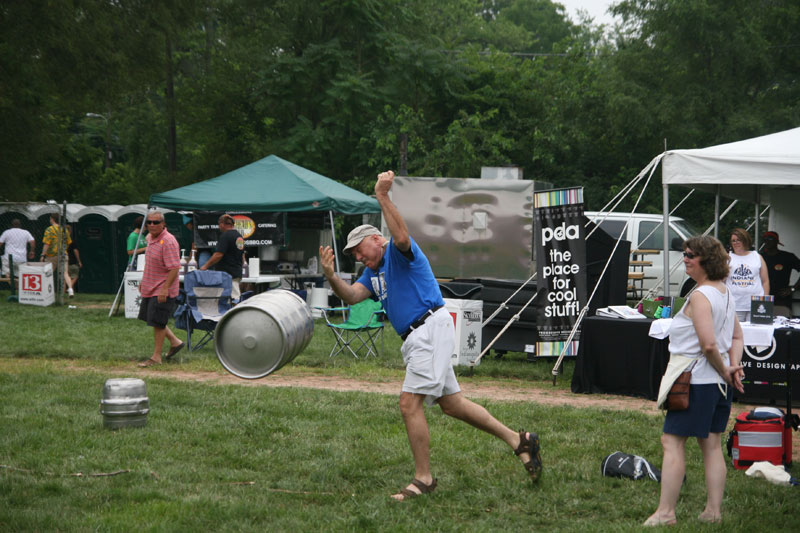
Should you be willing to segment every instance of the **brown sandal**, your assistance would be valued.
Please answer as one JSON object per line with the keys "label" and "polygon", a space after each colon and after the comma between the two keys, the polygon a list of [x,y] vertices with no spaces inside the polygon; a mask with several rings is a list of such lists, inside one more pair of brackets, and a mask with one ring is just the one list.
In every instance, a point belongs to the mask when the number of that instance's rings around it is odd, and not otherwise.
{"label": "brown sandal", "polygon": [[146,368],[151,366],[158,365],[162,364],[161,361],[157,361],[151,358],[137,365],[141,368]]}
{"label": "brown sandal", "polygon": [[404,488],[398,493],[403,496],[403,500],[396,500],[399,501],[405,501],[412,498],[419,496],[423,494],[427,494],[432,493],[435,489],[437,485],[437,480],[435,477],[429,486],[418,479],[415,478],[410,482],[421,491],[418,493],[406,488]]}
{"label": "brown sandal", "polygon": [[528,453],[530,457],[529,461],[523,464],[533,481],[537,481],[541,474],[543,467],[540,452],[540,447],[538,435],[534,432],[529,433],[530,437],[526,436],[529,434],[524,430],[519,430],[520,442],[514,453],[518,456],[524,453]]}

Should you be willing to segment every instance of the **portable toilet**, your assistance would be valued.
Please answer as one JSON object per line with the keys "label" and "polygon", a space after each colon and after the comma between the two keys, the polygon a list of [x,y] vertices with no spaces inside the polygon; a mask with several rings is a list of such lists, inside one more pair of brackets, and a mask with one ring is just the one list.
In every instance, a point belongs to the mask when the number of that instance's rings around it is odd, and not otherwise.
{"label": "portable toilet", "polygon": [[[55,213],[62,214],[63,204],[50,203],[48,204],[37,204],[30,207],[30,216],[32,229],[29,230],[36,240],[36,257],[38,258],[41,253],[43,245],[42,239],[45,231],[50,225],[50,214]],[[73,225],[78,222],[77,214],[87,207],[82,204],[67,204],[67,216],[66,225]],[[75,235],[70,227],[70,237],[74,239]]]}
{"label": "portable toilet", "polygon": [[79,282],[81,292],[98,293],[114,293],[117,289],[118,273],[116,249],[116,213],[123,207],[118,205],[88,206],[76,214],[78,223],[76,239],[83,266],[80,273]]}
{"label": "portable toilet", "polygon": [[20,220],[21,228],[30,232],[35,240],[37,236],[34,231],[34,224],[35,216],[33,210],[41,206],[41,204],[23,203],[2,203],[0,206],[0,233],[11,227],[11,222],[15,219]]}

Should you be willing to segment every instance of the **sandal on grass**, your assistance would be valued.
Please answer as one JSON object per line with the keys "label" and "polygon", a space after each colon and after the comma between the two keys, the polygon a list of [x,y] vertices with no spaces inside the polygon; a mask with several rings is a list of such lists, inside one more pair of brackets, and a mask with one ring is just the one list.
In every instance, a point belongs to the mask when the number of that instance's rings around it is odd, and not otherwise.
{"label": "sandal on grass", "polygon": [[138,364],[138,367],[143,368],[145,368],[156,365],[160,365],[161,363],[160,361],[156,361],[152,357],[144,362]]}
{"label": "sandal on grass", "polygon": [[540,452],[540,448],[539,439],[536,433],[528,433],[524,430],[519,430],[520,442],[514,453],[518,456],[524,453],[528,453],[531,459],[527,462],[522,464],[528,472],[533,481],[537,481],[541,474],[543,467]]}
{"label": "sandal on grass", "polygon": [[165,357],[166,360],[169,360],[179,352],[184,347],[186,343],[182,341],[179,345],[171,347]]}
{"label": "sandal on grass", "polygon": [[433,492],[437,485],[437,480],[435,477],[432,482],[428,485],[418,479],[414,478],[411,482],[411,484],[418,488],[421,491],[418,493],[407,488],[402,489],[399,494],[403,496],[403,500],[396,500],[399,501],[405,501],[412,498],[419,496],[423,494],[428,494]]}

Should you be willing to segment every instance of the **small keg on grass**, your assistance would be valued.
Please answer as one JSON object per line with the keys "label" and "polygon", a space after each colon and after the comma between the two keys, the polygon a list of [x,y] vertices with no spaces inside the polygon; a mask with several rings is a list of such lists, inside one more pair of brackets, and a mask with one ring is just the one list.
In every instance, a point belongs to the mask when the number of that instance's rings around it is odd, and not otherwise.
{"label": "small keg on grass", "polygon": [[149,410],[149,400],[146,393],[146,386],[143,380],[136,378],[119,378],[117,379],[108,379],[105,383],[103,390],[103,398],[100,404],[100,411],[104,418],[105,427],[115,429],[129,427],[145,427]]}
{"label": "small keg on grass", "polygon": [[277,370],[295,358],[308,344],[312,338],[314,325],[311,313],[304,300],[292,292],[285,290],[273,290],[252,297],[239,304],[225,314],[219,322],[215,330],[215,344],[217,356],[223,366],[234,375],[247,379],[255,379],[264,377]]}

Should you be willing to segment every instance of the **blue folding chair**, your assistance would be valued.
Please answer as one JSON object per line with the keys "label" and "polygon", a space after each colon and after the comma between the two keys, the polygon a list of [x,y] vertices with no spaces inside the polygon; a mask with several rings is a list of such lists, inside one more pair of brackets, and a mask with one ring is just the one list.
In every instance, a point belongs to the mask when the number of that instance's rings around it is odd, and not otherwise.
{"label": "blue folding chair", "polygon": [[[228,273],[220,271],[204,271],[196,270],[185,274],[182,289],[178,299],[179,304],[174,315],[176,319],[176,327],[187,331],[187,347],[189,351],[200,349],[214,338],[214,333],[217,323],[227,311],[231,309],[232,278]],[[200,330],[204,332],[203,337],[193,346],[191,340],[192,330]]]}
{"label": "blue folding chair", "polygon": [[[322,312],[328,326],[335,335],[336,342],[328,357],[333,357],[345,350],[349,351],[355,358],[359,358],[358,354],[362,349],[366,348],[365,358],[371,355],[377,356],[383,350],[383,337],[384,325],[382,321],[386,315],[381,303],[370,299],[367,299],[356,304],[346,307],[327,308],[317,307]],[[346,318],[342,321],[332,322],[328,316],[343,311]],[[380,336],[381,350],[377,349],[375,341]]]}

